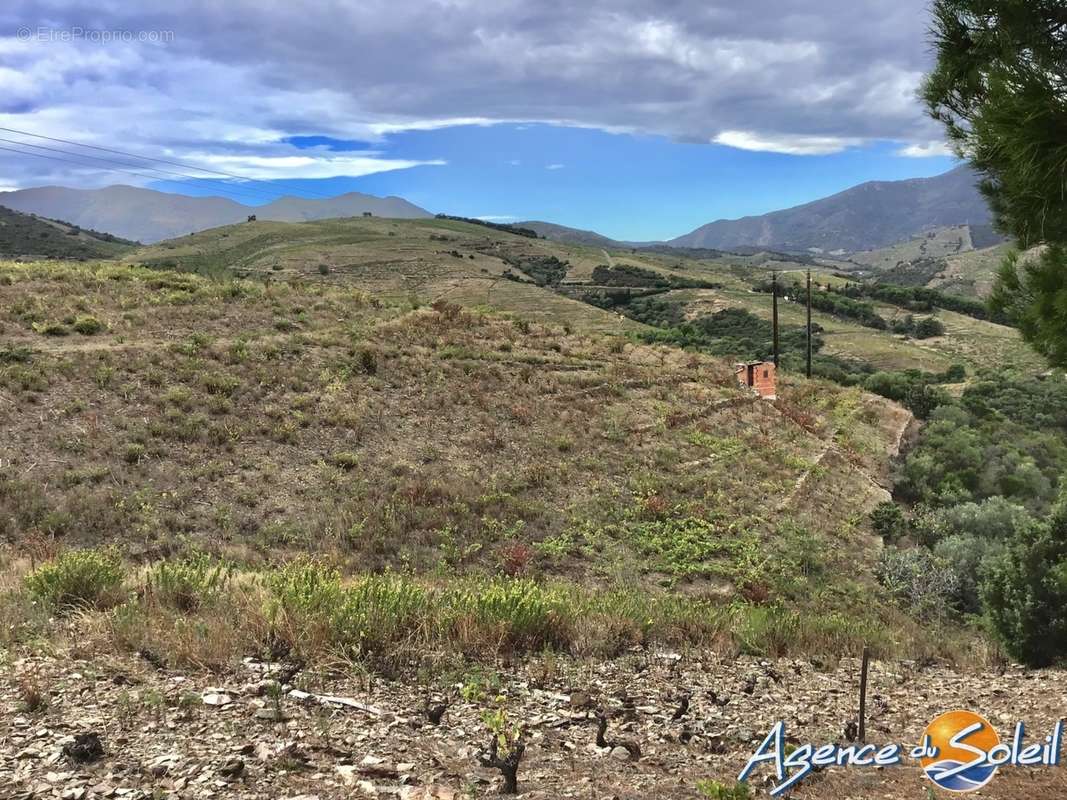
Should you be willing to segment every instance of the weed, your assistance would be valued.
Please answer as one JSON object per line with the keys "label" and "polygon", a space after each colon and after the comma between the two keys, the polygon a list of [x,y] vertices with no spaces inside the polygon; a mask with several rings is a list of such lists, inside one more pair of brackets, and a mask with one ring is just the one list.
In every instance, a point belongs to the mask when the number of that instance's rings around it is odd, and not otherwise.
{"label": "weed", "polygon": [[749,800],[751,794],[748,785],[743,783],[726,784],[713,779],[697,781],[696,787],[699,793],[709,800]]}
{"label": "weed", "polygon": [[205,554],[198,554],[182,560],[158,562],[149,569],[145,581],[145,593],[146,599],[167,605],[183,612],[188,612],[215,601],[226,588],[234,571],[233,565],[213,558]]}
{"label": "weed", "polygon": [[95,317],[91,315],[84,315],[76,318],[72,326],[77,333],[88,336],[96,334],[106,329],[105,324]]}
{"label": "weed", "polygon": [[330,455],[329,459],[329,463],[333,466],[345,471],[350,471],[359,466],[360,459],[358,454],[350,451],[339,451]]}
{"label": "weed", "polygon": [[119,556],[114,550],[70,550],[61,554],[54,560],[39,567],[28,575],[25,580],[26,586],[30,593],[61,613],[79,608],[104,608],[117,603],[125,574]]}

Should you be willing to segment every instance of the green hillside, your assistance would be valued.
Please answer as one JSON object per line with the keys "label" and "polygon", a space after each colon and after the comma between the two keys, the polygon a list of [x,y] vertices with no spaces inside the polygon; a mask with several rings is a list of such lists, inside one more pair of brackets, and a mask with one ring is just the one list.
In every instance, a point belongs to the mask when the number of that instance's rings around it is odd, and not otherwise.
{"label": "green hillside", "polygon": [[22,213],[0,206],[0,256],[16,256],[73,259],[115,258],[132,249],[137,244],[103,233],[86,230],[61,222]]}

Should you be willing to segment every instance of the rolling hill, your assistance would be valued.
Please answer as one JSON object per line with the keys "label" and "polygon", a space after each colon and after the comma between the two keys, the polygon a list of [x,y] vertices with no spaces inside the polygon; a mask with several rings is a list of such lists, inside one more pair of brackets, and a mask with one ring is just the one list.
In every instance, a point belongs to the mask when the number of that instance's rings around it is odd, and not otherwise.
{"label": "rolling hill", "polygon": [[937,177],[894,181],[877,181],[864,183],[829,197],[791,208],[757,216],[711,222],[669,242],[678,247],[702,247],[729,250],[744,246],[791,251],[851,252],[875,249],[911,239],[932,228],[963,225],[989,225],[990,215],[986,202],[975,186],[977,178],[969,168],[961,166]]}
{"label": "rolling hill", "polygon": [[381,198],[354,192],[322,200],[291,197],[284,197],[264,205],[249,206],[224,197],[194,197],[122,185],[85,190],[53,186],[40,187],[0,193],[0,204],[15,210],[68,221],[81,227],[102,230],[129,239],[150,243],[244,220],[253,213],[258,219],[295,222],[315,219],[362,215],[365,211],[381,217],[416,218],[431,216],[428,212],[398,197]]}
{"label": "rolling hill", "polygon": [[123,240],[109,234],[83,229],[67,223],[23,213],[0,206],[0,256],[39,257],[72,259],[109,258],[117,257],[132,248],[136,243]]}
{"label": "rolling hill", "polygon": [[[526,237],[466,222],[447,219],[400,220],[355,218],[302,223],[254,222],[218,228],[146,247],[125,256],[128,263],[212,274],[228,274],[274,281],[311,280],[328,285],[354,285],[394,302],[426,304],[440,300],[516,313],[529,320],[589,332],[634,333],[649,331],[652,318],[629,307],[628,301],[644,294],[671,319],[693,320],[732,308],[769,321],[770,297],[751,288],[772,269],[788,272],[809,269],[809,259],[759,251],[748,255],[707,251],[704,258],[691,258],[693,252],[666,248],[650,250],[577,245]],[[861,325],[858,321],[815,310],[814,320],[823,330],[824,354],[885,369],[945,370],[957,361],[973,368],[996,364],[1030,364],[1034,359],[1012,328],[941,311],[950,333],[935,340],[918,341]],[[801,325],[804,310],[796,303],[784,303],[782,317],[789,325]],[[815,267],[819,281],[834,282],[835,265]],[[886,307],[882,312],[887,319],[906,316],[907,310]]]}
{"label": "rolling hill", "polygon": [[542,221],[524,221],[516,223],[516,226],[533,230],[541,237],[558,242],[604,247],[621,247],[625,244],[595,232]]}

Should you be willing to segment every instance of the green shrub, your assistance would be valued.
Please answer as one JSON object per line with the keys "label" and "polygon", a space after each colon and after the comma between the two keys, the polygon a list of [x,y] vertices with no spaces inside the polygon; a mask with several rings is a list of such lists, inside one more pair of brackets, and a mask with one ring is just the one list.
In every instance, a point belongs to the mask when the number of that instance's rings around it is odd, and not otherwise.
{"label": "green shrub", "polygon": [[420,641],[426,633],[420,628],[429,604],[428,591],[410,579],[394,576],[369,576],[344,589],[344,600],[335,618],[334,633],[337,642],[344,651],[382,654],[390,644],[407,640]]}
{"label": "green shrub", "polygon": [[982,587],[982,599],[992,626],[1012,656],[1033,667],[1046,666],[1067,656],[1067,506],[1062,500],[1051,520],[1045,524],[1036,524],[1021,532],[1002,557],[993,561]]}
{"label": "green shrub", "polygon": [[927,317],[918,321],[915,325],[914,334],[915,338],[924,339],[944,335],[945,331],[944,325],[936,317]]}
{"label": "green shrub", "polygon": [[697,781],[696,787],[699,793],[709,800],[749,800],[751,795],[748,785],[744,783],[737,783],[730,785],[711,779]]}
{"label": "green shrub", "polygon": [[145,598],[187,613],[216,600],[227,587],[234,570],[233,565],[204,554],[198,554],[181,560],[156,562],[148,571],[145,582]]}
{"label": "green shrub", "polygon": [[527,579],[496,578],[489,580],[472,582],[451,588],[445,602],[454,625],[473,625],[484,639],[495,641],[505,650],[538,649],[566,644],[568,637],[566,633],[569,603],[563,592]]}
{"label": "green shrub", "polygon": [[794,648],[801,632],[801,618],[799,614],[776,605],[763,607],[745,607],[746,612],[736,633],[741,651],[752,655],[774,657],[782,656]]}
{"label": "green shrub", "polygon": [[378,365],[378,358],[377,353],[374,349],[367,347],[363,347],[358,350],[355,355],[355,367],[358,372],[369,375],[373,375],[377,373]]}
{"label": "green shrub", "polygon": [[236,392],[240,385],[240,380],[231,375],[224,373],[208,373],[202,377],[201,382],[206,392],[211,395],[230,397]]}
{"label": "green shrub", "polygon": [[76,318],[72,326],[75,331],[83,335],[93,335],[104,330],[106,326],[98,319],[91,315],[84,315]]}
{"label": "green shrub", "polygon": [[360,460],[358,454],[350,451],[340,451],[332,453],[329,459],[329,463],[333,466],[346,471],[352,470],[359,466]]}
{"label": "green shrub", "polygon": [[429,602],[428,592],[410,579],[394,576],[368,576],[350,585],[343,585],[339,572],[314,561],[298,561],[284,567],[267,579],[275,607],[274,617],[285,623],[294,644],[302,648],[322,647],[346,654],[381,653],[390,644],[418,637]]}
{"label": "green shrub", "polygon": [[51,322],[33,326],[35,330],[42,335],[51,336],[68,336],[71,330],[65,325],[59,322]]}
{"label": "green shrub", "polygon": [[878,504],[870,514],[873,531],[891,544],[907,534],[908,528],[908,522],[900,506],[890,501]]}
{"label": "green shrub", "polygon": [[54,560],[41,566],[28,575],[25,580],[28,591],[57,611],[64,612],[79,608],[105,608],[118,602],[125,573],[117,551],[86,549],[68,551],[61,554]]}

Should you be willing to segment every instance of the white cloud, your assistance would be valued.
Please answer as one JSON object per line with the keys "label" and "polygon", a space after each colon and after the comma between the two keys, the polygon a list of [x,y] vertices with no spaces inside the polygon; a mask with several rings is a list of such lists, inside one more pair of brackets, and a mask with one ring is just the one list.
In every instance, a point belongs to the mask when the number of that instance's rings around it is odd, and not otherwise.
{"label": "white cloud", "polygon": [[298,154],[262,156],[201,154],[195,161],[216,169],[254,179],[325,178],[341,175],[350,176],[359,176],[419,166],[439,166],[448,163],[439,159],[423,161],[382,158],[373,152],[367,155],[339,153],[317,150],[298,150]]}
{"label": "white cloud", "polygon": [[914,158],[939,157],[944,156],[952,156],[953,152],[950,146],[944,141],[932,141],[923,143],[914,143],[898,149],[895,154],[899,156]]}
{"label": "white cloud", "polygon": [[558,170],[562,169],[566,166],[561,163],[552,163],[546,165],[544,169],[551,170]]}
{"label": "white cloud", "polygon": [[714,143],[744,150],[795,155],[826,155],[840,152],[848,148],[864,144],[862,139],[847,137],[760,134],[738,130],[727,130],[719,133],[712,139]]}
{"label": "white cloud", "polygon": [[520,166],[522,162],[518,159],[513,159],[506,162],[511,166]]}
{"label": "white cloud", "polygon": [[474,218],[476,219],[489,222],[509,222],[518,219],[518,217],[511,215],[481,215]]}
{"label": "white cloud", "polygon": [[[315,164],[285,162],[297,153],[280,140],[307,134],[378,143],[400,131],[426,131],[461,125],[550,123],[724,144],[745,149],[808,155],[831,153],[872,140],[892,140],[917,153],[941,133],[913,94],[919,77],[932,63],[926,42],[927,0],[744,0],[678,0],[668,4],[644,0],[592,0],[579,4],[558,0],[417,0],[307,1],[300,4],[189,0],[179,16],[170,0],[96,0],[20,0],[0,4],[0,33],[43,24],[59,29],[88,24],[107,30],[174,30],[170,43],[27,41],[0,35],[0,125],[185,160],[193,153],[268,160],[243,164],[261,175],[320,174],[320,169],[400,169],[404,162],[367,153],[342,162],[314,153]],[[5,183],[108,180],[102,172],[0,153]]]}

